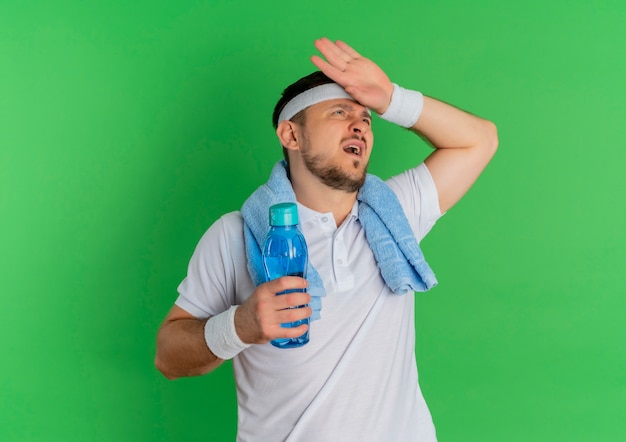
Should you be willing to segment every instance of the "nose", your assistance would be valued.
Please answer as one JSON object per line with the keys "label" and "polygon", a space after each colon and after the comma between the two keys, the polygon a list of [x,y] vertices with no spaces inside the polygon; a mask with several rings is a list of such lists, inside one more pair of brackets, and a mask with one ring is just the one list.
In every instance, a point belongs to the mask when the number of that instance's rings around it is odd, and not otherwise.
{"label": "nose", "polygon": [[363,120],[363,119],[359,117],[354,119],[351,125],[351,130],[355,133],[363,135],[368,132],[370,128],[368,123],[364,121]]}

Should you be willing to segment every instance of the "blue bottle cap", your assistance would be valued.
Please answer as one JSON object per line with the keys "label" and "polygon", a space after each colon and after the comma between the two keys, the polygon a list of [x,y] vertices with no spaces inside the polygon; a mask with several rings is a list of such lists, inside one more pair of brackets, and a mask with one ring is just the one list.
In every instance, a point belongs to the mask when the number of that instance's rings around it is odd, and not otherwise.
{"label": "blue bottle cap", "polygon": [[269,222],[271,226],[284,226],[297,225],[299,221],[298,217],[297,204],[289,202],[291,203],[281,203],[274,205],[269,208]]}

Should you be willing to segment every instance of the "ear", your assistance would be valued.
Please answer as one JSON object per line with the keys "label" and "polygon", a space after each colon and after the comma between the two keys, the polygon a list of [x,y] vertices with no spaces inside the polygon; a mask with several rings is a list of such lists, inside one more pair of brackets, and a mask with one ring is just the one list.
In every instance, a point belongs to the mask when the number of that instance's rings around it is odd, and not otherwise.
{"label": "ear", "polygon": [[282,146],[290,150],[299,150],[300,128],[296,123],[287,120],[283,120],[277,125],[276,133],[279,139]]}

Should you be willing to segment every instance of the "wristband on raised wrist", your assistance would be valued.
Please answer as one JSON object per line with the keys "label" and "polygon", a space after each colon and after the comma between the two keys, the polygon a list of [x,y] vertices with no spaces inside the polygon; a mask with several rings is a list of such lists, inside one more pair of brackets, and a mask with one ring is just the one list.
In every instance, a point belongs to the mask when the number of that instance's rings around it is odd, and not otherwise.
{"label": "wristband on raised wrist", "polygon": [[383,114],[379,114],[380,118],[396,124],[406,128],[412,127],[418,120],[423,109],[424,101],[423,93],[403,88],[393,82],[393,91],[391,101],[387,109]]}
{"label": "wristband on raised wrist", "polygon": [[242,341],[237,334],[234,322],[235,313],[238,306],[231,306],[229,309],[208,319],[204,328],[204,335],[206,343],[213,354],[218,357],[225,360],[233,358],[242,351],[251,346],[251,344],[247,344]]}

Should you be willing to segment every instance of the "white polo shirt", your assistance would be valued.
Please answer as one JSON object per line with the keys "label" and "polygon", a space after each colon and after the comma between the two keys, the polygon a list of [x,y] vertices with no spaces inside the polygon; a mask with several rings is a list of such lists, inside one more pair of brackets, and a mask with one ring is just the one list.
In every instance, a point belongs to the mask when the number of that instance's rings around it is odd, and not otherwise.
{"label": "white polo shirt", "polygon": [[[308,244],[310,260],[321,276],[327,294],[322,301],[321,319],[311,322],[309,343],[301,348],[280,349],[268,344],[251,346],[233,359],[238,399],[238,441],[315,441],[370,442],[437,441],[430,414],[419,387],[415,356],[414,295],[394,295],[383,281],[358,218],[358,201],[341,226],[336,227],[332,213],[318,213],[299,204],[300,225]],[[177,305],[197,317],[202,318],[221,313],[232,305],[241,304],[255,289],[247,270],[241,213],[234,212],[225,215],[213,224],[201,239],[191,259],[187,276],[180,286]],[[421,165],[386,181],[398,197],[419,242],[441,216],[435,186],[425,164]]]}

